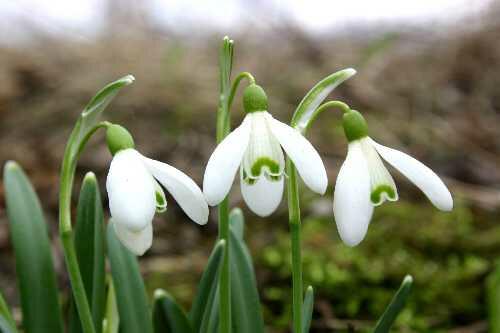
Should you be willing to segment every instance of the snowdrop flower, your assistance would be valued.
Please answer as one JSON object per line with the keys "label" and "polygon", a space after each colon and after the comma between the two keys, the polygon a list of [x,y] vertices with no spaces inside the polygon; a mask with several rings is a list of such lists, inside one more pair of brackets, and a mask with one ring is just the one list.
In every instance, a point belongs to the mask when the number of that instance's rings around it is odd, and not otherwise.
{"label": "snowdrop flower", "polygon": [[268,106],[266,93],[259,85],[251,84],[244,90],[243,103],[246,115],[241,125],[232,132],[218,145],[208,161],[204,177],[203,186],[204,193],[209,205],[217,205],[227,196],[239,166],[241,183],[241,190],[244,201],[253,212],[260,216],[267,216],[274,212],[281,201],[283,193],[285,161],[282,147],[295,165],[299,174],[309,188],[317,193],[324,194],[327,187],[327,177],[325,168],[319,155],[309,141],[293,128],[275,119],[267,112]]}
{"label": "snowdrop flower", "polygon": [[437,208],[444,211],[452,211],[453,203],[452,196],[443,182],[431,169],[412,157],[400,151],[378,144],[368,136],[368,130],[366,122],[360,112],[350,110],[343,115],[343,123],[344,131],[349,143],[347,157],[340,170],[336,183],[333,205],[334,214],[338,230],[342,240],[349,246],[354,246],[360,243],[365,236],[371,219],[374,207],[383,204],[386,200],[393,201],[398,200],[398,193],[393,179],[383,163],[380,157],[398,170],[420,189]]}
{"label": "snowdrop flower", "polygon": [[167,202],[161,185],[170,193],[190,219],[201,225],[206,224],[208,217],[208,206],[200,189],[193,180],[183,173],[170,165],[145,157],[135,150],[133,139],[126,129],[118,125],[111,125],[107,131],[107,138],[108,146],[113,156],[108,175],[106,184],[109,200],[109,206],[112,218],[111,222],[118,238],[130,251],[137,255],[142,255],[152,245],[152,220],[156,211],[161,212],[166,210]]}

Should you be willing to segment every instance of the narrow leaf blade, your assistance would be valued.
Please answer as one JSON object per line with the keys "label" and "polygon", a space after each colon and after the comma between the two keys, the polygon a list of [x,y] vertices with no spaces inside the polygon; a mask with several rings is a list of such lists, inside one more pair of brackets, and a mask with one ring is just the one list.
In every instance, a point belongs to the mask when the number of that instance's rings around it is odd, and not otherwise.
{"label": "narrow leaf blade", "polygon": [[315,117],[315,112],[316,110],[327,96],[340,84],[357,73],[353,68],[348,68],[331,74],[319,82],[307,93],[298,106],[292,118],[291,125],[303,133],[308,127],[310,123]]}
{"label": "narrow leaf blade", "polygon": [[243,215],[239,209],[234,209],[230,216],[230,240],[229,245],[231,252],[230,258],[231,272],[231,287],[232,317],[233,331],[241,333],[253,333],[264,332],[264,324],[255,276],[250,254],[240,234],[242,235],[242,224],[244,220]]}
{"label": "narrow leaf blade", "polygon": [[16,325],[16,324],[12,316],[8,306],[3,297],[2,293],[0,293],[0,332],[5,333],[12,333],[17,332]]}
{"label": "narrow leaf blade", "polygon": [[106,304],[106,312],[105,317],[103,321],[103,333],[118,333],[119,329],[119,324],[120,320],[119,316],[115,290],[112,278],[108,275],[108,288]]}
{"label": "narrow leaf blade", "polygon": [[304,333],[308,333],[310,329],[310,326],[313,312],[314,304],[314,292],[312,286],[309,286],[306,291],[303,305],[302,314],[303,319],[302,326],[302,332]]}
{"label": "narrow leaf blade", "polygon": [[413,278],[408,274],[404,279],[399,289],[396,293],[388,306],[383,314],[378,321],[374,330],[374,333],[387,333],[390,329],[396,319],[398,315],[403,309],[409,296],[413,283]]}
{"label": "narrow leaf blade", "polygon": [[200,281],[196,295],[189,315],[193,328],[194,332],[201,332],[201,328],[203,324],[207,319],[204,320],[204,317],[208,318],[207,314],[217,305],[214,305],[218,294],[215,291],[217,287],[218,277],[218,273],[220,269],[224,255],[226,241],[222,240],[217,243],[212,252],[207,263],[207,265]]}
{"label": "narrow leaf blade", "polygon": [[30,182],[19,165],[12,161],[6,163],[4,170],[4,181],[6,192],[6,203],[12,241],[15,250],[16,268],[20,292],[23,315],[23,326],[27,332],[34,333],[52,332],[57,333],[62,331],[62,321],[55,274],[54,270],[49,237],[39,201]]}
{"label": "narrow leaf blade", "polygon": [[120,333],[153,333],[153,329],[151,321],[151,315],[145,288],[139,269],[137,258],[122,245],[116,236],[112,225],[108,223],[107,232],[107,236],[108,256],[110,263],[113,280],[115,288],[120,320]]}
{"label": "narrow leaf blade", "polygon": [[[104,314],[105,300],[105,263],[103,211],[99,188],[95,175],[89,171],[85,177],[81,188],[77,211],[77,215],[75,231],[75,248],[80,269],[87,296],[91,309],[94,324],[97,332],[102,332],[102,322]],[[81,323],[74,302],[72,304],[70,319],[70,332],[75,333],[82,332]]]}
{"label": "narrow leaf blade", "polygon": [[163,290],[155,290],[155,301],[153,313],[153,318],[155,333],[192,333],[193,331],[189,320],[184,311],[175,301],[173,297]]}
{"label": "narrow leaf blade", "polygon": [[494,271],[488,276],[487,281],[487,291],[488,311],[489,333],[500,333],[500,265],[498,265]]}

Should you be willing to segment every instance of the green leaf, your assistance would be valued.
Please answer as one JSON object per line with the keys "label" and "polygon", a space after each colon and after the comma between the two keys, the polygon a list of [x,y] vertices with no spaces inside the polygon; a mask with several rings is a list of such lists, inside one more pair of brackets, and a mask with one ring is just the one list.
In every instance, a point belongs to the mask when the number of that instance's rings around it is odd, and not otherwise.
{"label": "green leaf", "polygon": [[68,141],[68,144],[65,155],[71,162],[79,153],[80,145],[82,142],[99,122],[101,114],[112,100],[122,88],[134,82],[134,77],[131,75],[128,75],[108,84],[93,97],[82,112],[74,128]]}
{"label": "green leaf", "polygon": [[500,333],[500,263],[493,272],[488,276],[487,281],[487,291],[488,311],[489,333]]}
{"label": "green leaf", "polygon": [[243,241],[244,231],[244,216],[242,210],[239,208],[233,208],[230,213],[229,218],[231,225],[231,227],[237,237],[242,241]]}
{"label": "green leaf", "polygon": [[12,316],[8,306],[3,297],[1,293],[0,294],[0,332],[5,333],[12,333],[17,332],[16,325],[16,324]]}
{"label": "green leaf", "polygon": [[[217,290],[218,278],[218,274],[223,260],[226,242],[223,239],[217,242],[210,256],[206,267],[199,284],[198,288],[189,316],[194,332],[208,332],[208,327],[214,325],[215,318],[215,314],[212,314],[213,310],[218,310],[218,294]],[[212,324],[208,325],[211,320]]]}
{"label": "green leaf", "polygon": [[[85,177],[81,189],[77,211],[76,225],[75,230],[75,248],[78,261],[88,300],[91,308],[94,325],[97,332],[101,332],[104,313],[105,295],[105,263],[103,211],[99,188],[95,175],[89,171]],[[70,320],[70,332],[75,333],[82,332],[82,329],[76,306],[72,301]]]}
{"label": "green leaf", "polygon": [[189,320],[184,311],[175,301],[173,297],[163,290],[155,290],[155,301],[153,315],[154,328],[156,333],[192,333],[193,331]]}
{"label": "green leaf", "polygon": [[356,72],[353,68],[348,68],[329,75],[318,83],[307,93],[298,106],[292,118],[291,126],[298,129],[302,134],[308,128],[310,124],[315,118],[317,109],[326,97],[339,85],[346,80],[353,76]]}
{"label": "green leaf", "polygon": [[115,290],[112,278],[109,276],[107,277],[108,285],[108,289],[106,305],[106,312],[105,317],[103,321],[103,333],[118,333],[119,329],[119,324],[120,320],[119,316],[117,303],[116,298]]}
{"label": "green leaf", "polygon": [[407,300],[409,296],[413,283],[413,278],[408,274],[404,279],[399,289],[396,293],[393,298],[383,314],[378,321],[374,330],[374,333],[387,333],[390,329],[397,317],[404,307]]}
{"label": "green leaf", "polygon": [[302,314],[303,321],[302,324],[302,333],[308,333],[309,331],[312,317],[314,305],[314,294],[313,287],[309,286],[306,291],[303,305]]}
{"label": "green leaf", "polygon": [[62,321],[55,274],[54,270],[49,237],[39,201],[29,181],[20,166],[14,162],[8,161],[4,168],[4,181],[6,193],[6,201],[11,237],[15,253],[17,275],[21,298],[21,303],[23,314],[23,326],[26,332],[33,333],[39,332],[43,333],[48,332],[55,333],[62,332]]}
{"label": "green leaf", "polygon": [[108,253],[113,281],[115,287],[120,321],[120,333],[153,333],[150,310],[144,284],[139,269],[137,258],[122,245],[116,236],[112,225],[108,223],[107,232],[107,239]]}
{"label": "green leaf", "polygon": [[264,323],[262,315],[255,275],[250,255],[242,237],[239,236],[243,234],[243,224],[244,218],[240,209],[233,209],[230,215],[230,238],[229,247],[231,252],[229,257],[231,268],[231,285],[232,323],[234,332],[243,333],[253,333],[264,332]]}

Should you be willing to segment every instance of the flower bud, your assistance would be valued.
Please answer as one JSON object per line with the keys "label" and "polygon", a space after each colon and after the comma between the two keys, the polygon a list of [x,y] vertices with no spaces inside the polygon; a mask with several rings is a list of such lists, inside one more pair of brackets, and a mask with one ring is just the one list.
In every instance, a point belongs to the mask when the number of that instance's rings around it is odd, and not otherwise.
{"label": "flower bud", "polygon": [[342,123],[346,137],[349,142],[355,141],[368,136],[368,127],[366,121],[359,111],[351,110],[347,111],[349,112],[344,113],[343,117],[343,121]]}
{"label": "flower bud", "polygon": [[123,127],[119,125],[113,124],[108,126],[106,134],[106,139],[108,147],[112,155],[115,155],[118,151],[135,147],[133,138],[129,132]]}
{"label": "flower bud", "polygon": [[268,103],[267,96],[263,88],[255,84],[251,84],[245,88],[243,96],[243,104],[245,112],[249,113],[261,111],[267,111],[268,107]]}

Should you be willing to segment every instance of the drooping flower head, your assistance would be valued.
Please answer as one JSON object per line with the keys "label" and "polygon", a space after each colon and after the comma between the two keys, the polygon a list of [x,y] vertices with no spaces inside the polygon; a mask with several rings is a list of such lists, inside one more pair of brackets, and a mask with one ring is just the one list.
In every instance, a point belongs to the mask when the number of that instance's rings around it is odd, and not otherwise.
{"label": "drooping flower head", "polygon": [[268,111],[268,101],[264,90],[256,84],[251,84],[244,90],[243,103],[246,115],[241,125],[228,135],[217,147],[209,159],[204,176],[203,188],[206,199],[210,205],[217,205],[226,197],[229,192],[238,168],[240,169],[241,190],[243,198],[250,209],[259,216],[267,216],[275,211],[282,199],[285,174],[285,163],[283,149],[296,166],[299,174],[309,188],[317,193],[324,194],[327,187],[327,175],[321,158],[309,141],[293,128],[273,118]]}
{"label": "drooping flower head", "polygon": [[134,141],[126,129],[118,125],[110,125],[107,130],[107,140],[108,146],[113,156],[106,183],[109,200],[109,206],[112,218],[111,222],[118,238],[130,251],[140,256],[152,245],[152,222],[155,212],[162,212],[166,210],[167,202],[162,186],[170,193],[190,219],[199,224],[206,224],[208,217],[208,206],[200,189],[192,179],[182,172],[168,164],[147,158],[134,149]]}
{"label": "drooping flower head", "polygon": [[381,160],[383,159],[399,171],[418,187],[439,210],[450,211],[453,207],[453,200],[449,191],[441,179],[429,168],[414,158],[400,151],[378,144],[368,136],[368,127],[364,118],[358,111],[350,110],[343,115],[343,124],[344,132],[349,143],[347,156],[340,170],[335,187],[333,207],[335,219],[340,236],[347,245],[354,246],[360,243],[365,236],[373,213],[374,206],[380,205],[386,201],[398,201],[398,193],[394,180]]}

